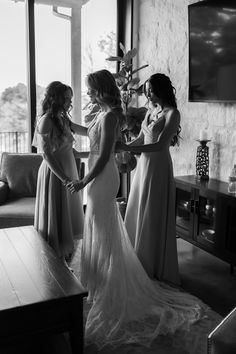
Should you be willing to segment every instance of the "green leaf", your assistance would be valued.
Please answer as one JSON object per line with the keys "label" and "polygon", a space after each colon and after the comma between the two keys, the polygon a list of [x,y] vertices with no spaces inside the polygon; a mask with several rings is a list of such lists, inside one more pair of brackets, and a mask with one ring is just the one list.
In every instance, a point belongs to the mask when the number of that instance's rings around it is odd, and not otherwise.
{"label": "green leaf", "polygon": [[124,76],[120,74],[120,72],[116,73],[114,73],[112,74],[115,79],[123,78]]}
{"label": "green leaf", "polygon": [[105,59],[108,61],[121,61],[124,59],[122,57],[116,56],[111,56]]}
{"label": "green leaf", "polygon": [[125,84],[121,86],[121,90],[123,91],[127,91],[127,89],[128,83],[125,83]]}
{"label": "green leaf", "polygon": [[138,49],[134,48],[133,49],[128,51],[124,56],[122,60],[126,62],[127,63],[129,63],[132,59],[132,58],[136,56],[137,52],[137,50]]}
{"label": "green leaf", "polygon": [[125,56],[126,53],[126,50],[123,44],[120,42],[119,44],[120,48]]}
{"label": "green leaf", "polygon": [[120,73],[112,73],[112,74],[115,79],[118,78],[119,74]]}
{"label": "green leaf", "polygon": [[139,71],[140,70],[144,68],[150,66],[147,64],[144,65],[132,71],[132,75]]}
{"label": "green leaf", "polygon": [[137,90],[136,89],[132,87],[133,88],[129,88],[129,92],[133,95],[134,93],[135,95]]}
{"label": "green leaf", "polygon": [[120,76],[118,76],[115,78],[116,82],[119,87],[123,87],[124,86],[121,86],[125,84],[127,79],[122,76],[118,75]]}
{"label": "green leaf", "polygon": [[132,78],[130,82],[128,84],[128,88],[131,88],[140,82],[140,79],[136,77],[137,78]]}
{"label": "green leaf", "polygon": [[136,90],[137,95],[139,96],[143,95],[144,91],[144,84],[143,84],[139,86]]}
{"label": "green leaf", "polygon": [[118,74],[123,77],[126,77],[126,69],[127,68],[123,67],[122,68],[119,72]]}

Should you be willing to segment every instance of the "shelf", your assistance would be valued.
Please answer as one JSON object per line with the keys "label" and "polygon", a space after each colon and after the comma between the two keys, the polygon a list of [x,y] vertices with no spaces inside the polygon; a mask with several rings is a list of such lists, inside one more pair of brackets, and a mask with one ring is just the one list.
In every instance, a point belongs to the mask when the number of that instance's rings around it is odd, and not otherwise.
{"label": "shelf", "polygon": [[191,226],[191,223],[189,219],[185,219],[177,216],[176,219],[176,229],[177,235],[181,237],[183,236],[189,238],[189,230]]}
{"label": "shelf", "polygon": [[201,237],[205,240],[209,242],[214,244],[216,242],[214,241],[215,235],[215,230],[211,229],[205,229],[201,231],[201,233],[200,237]]}
{"label": "shelf", "polygon": [[198,216],[204,220],[214,220],[215,218],[215,216],[213,216],[209,215],[209,216],[205,214],[201,213],[197,214],[200,215]]}
{"label": "shelf", "polygon": [[223,182],[211,179],[208,181],[197,181],[195,176],[181,176],[175,178],[176,186],[176,228],[178,236],[211,254],[223,260],[236,265],[236,206],[236,198],[229,195],[227,188],[228,184]]}

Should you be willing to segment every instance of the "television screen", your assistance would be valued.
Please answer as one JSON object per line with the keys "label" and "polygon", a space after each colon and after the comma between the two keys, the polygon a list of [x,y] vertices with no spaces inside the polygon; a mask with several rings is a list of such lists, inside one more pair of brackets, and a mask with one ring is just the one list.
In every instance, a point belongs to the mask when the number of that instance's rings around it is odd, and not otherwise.
{"label": "television screen", "polygon": [[204,1],[197,3],[188,6],[189,34],[189,101],[210,102],[236,102],[236,1],[231,1],[227,0],[217,1]]}

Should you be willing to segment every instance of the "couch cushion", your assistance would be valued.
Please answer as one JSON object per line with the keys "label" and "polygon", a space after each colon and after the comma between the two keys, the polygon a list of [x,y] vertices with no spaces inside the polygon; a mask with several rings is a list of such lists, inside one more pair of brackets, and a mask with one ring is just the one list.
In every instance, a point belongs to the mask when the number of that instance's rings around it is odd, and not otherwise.
{"label": "couch cushion", "polygon": [[0,205],[0,228],[13,227],[17,226],[32,225],[34,222],[35,199],[34,197],[33,197],[29,197],[25,198],[21,198],[16,200],[12,200],[8,202],[3,205]]}
{"label": "couch cushion", "polygon": [[11,199],[25,197],[35,197],[36,193],[37,178],[38,172],[39,167],[42,161],[42,155],[33,153],[7,153],[2,153],[1,166],[1,179],[8,183],[10,191],[9,192],[9,198]]}

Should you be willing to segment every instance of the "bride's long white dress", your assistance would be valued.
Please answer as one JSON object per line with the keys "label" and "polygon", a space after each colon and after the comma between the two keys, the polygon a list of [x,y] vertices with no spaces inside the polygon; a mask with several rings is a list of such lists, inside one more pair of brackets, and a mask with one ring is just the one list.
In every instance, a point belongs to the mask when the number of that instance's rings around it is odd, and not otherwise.
{"label": "bride's long white dress", "polygon": [[[116,202],[116,197],[119,186],[119,175],[113,152],[104,169],[88,186],[88,194],[84,234],[81,256],[81,281],[88,291],[88,301],[90,305],[86,323],[86,331],[85,335],[86,341],[94,343],[99,347],[107,344],[116,345],[127,343],[138,343],[148,346],[158,335],[172,334],[180,328],[188,330],[192,324],[201,319],[206,309],[205,305],[196,298],[190,295],[169,287],[160,282],[151,280],[146,274],[132,247]],[[103,114],[99,114],[91,123],[88,130],[91,152],[89,158],[89,168],[95,163],[98,157],[101,132],[101,127],[100,123],[103,118]]]}

